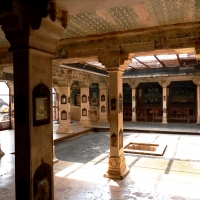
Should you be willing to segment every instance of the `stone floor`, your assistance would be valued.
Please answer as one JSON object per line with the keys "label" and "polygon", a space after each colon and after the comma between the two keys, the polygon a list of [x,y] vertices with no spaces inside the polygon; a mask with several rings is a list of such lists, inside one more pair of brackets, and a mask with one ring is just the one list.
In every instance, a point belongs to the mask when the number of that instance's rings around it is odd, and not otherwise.
{"label": "stone floor", "polygon": [[[200,157],[199,150],[200,145],[199,126],[194,124],[175,124],[161,125],[150,123],[131,123],[138,129],[151,130],[151,133],[137,132],[131,126],[130,121],[124,124],[125,129],[130,127],[129,131],[124,133],[124,145],[131,141],[149,143],[167,143],[167,148],[163,156],[158,157],[152,156],[133,154],[126,154],[126,158],[127,164],[130,168],[130,172],[124,180],[115,180],[104,178],[103,175],[108,169],[109,146],[109,132],[90,132],[86,134],[77,136],[61,142],[56,142],[56,151],[57,157],[66,155],[66,157],[62,157],[60,161],[54,165],[54,199],[57,200],[105,200],[109,199],[116,200],[128,199],[132,200],[137,199],[141,200],[145,199],[168,200],[200,200]],[[2,149],[6,154],[0,160],[0,200],[14,200],[15,196],[14,187],[15,189],[14,178],[14,161],[15,157],[13,153],[14,149],[14,131],[0,131],[0,137]],[[160,130],[173,130],[173,134],[168,134],[156,133],[156,126]],[[73,125],[74,132],[87,131],[80,128],[76,122]],[[54,140],[63,136],[55,133],[54,134]],[[107,125],[101,124],[97,126],[106,127]],[[56,130],[56,124],[53,129]],[[93,124],[96,128],[97,124]],[[182,130],[184,134],[180,134]],[[63,137],[66,139],[65,133]],[[178,134],[175,134],[177,129]],[[198,135],[193,135],[194,132]],[[78,145],[78,150],[75,147]]]}

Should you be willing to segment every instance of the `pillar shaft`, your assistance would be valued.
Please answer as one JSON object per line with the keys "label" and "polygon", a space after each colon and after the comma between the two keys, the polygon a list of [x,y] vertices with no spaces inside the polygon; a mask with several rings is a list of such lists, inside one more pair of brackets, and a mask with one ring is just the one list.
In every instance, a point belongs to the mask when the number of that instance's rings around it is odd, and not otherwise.
{"label": "pillar shaft", "polygon": [[[53,154],[53,143],[52,86],[52,59],[54,51],[64,30],[61,26],[61,21],[57,18],[54,23],[48,14],[47,16],[48,1],[42,3],[37,1],[29,2],[23,1],[23,5],[20,1],[13,1],[10,12],[0,16],[2,28],[11,46],[10,51],[13,51],[14,85],[15,134],[15,196],[16,200],[50,199],[54,199],[53,166],[52,158]],[[41,9],[41,4],[44,7]]]}
{"label": "pillar shaft", "polygon": [[167,88],[165,87],[163,87],[163,112],[162,123],[166,124],[167,122]]}
{"label": "pillar shaft", "polygon": [[[63,134],[69,133],[73,133],[72,126],[71,127],[70,112],[70,86],[64,86],[66,87],[61,87],[59,88],[60,94],[60,103],[59,101],[60,109],[59,108],[60,115],[60,119],[59,130],[58,128],[57,133],[65,133]],[[66,98],[65,102],[62,102],[62,98]]]}
{"label": "pillar shaft", "polygon": [[80,95],[81,101],[81,114],[80,125],[84,127],[91,127],[91,121],[89,117],[89,87],[81,87],[80,93],[82,94]]}
{"label": "pillar shaft", "polygon": [[127,168],[123,148],[123,112],[122,108],[123,102],[122,92],[123,94],[122,85],[122,72],[120,71],[114,71],[109,72],[109,84],[110,88],[109,92],[110,104],[110,148],[109,167],[107,173],[105,177],[117,179],[122,179],[128,174],[130,170]]}
{"label": "pillar shaft", "polygon": [[134,88],[132,88],[132,122],[136,122],[137,121],[136,118],[136,89]]}
{"label": "pillar shaft", "polygon": [[[33,199],[34,194],[33,189],[33,180],[34,174],[43,159],[43,162],[48,163],[52,168],[52,161],[53,143],[52,132],[53,128],[52,121],[52,114],[51,114],[50,119],[50,123],[38,126],[33,126],[33,112],[37,112],[33,108],[34,101],[32,92],[35,86],[42,82],[47,86],[51,92],[52,83],[51,74],[52,76],[51,67],[51,55],[29,48],[26,49],[20,49],[13,52],[14,66],[14,82],[15,106],[14,104],[15,112],[15,169],[16,191],[16,199]],[[50,114],[52,111],[52,95],[50,95]],[[33,74],[37,74],[37,76],[33,76]],[[53,196],[53,190],[51,195]]]}
{"label": "pillar shaft", "polygon": [[200,85],[197,85],[197,124],[200,124]]}
{"label": "pillar shaft", "polygon": [[101,89],[100,87],[100,96],[99,111],[99,121],[97,122],[108,122],[108,111],[107,107],[108,103],[107,94],[107,89],[103,88],[105,89]]}

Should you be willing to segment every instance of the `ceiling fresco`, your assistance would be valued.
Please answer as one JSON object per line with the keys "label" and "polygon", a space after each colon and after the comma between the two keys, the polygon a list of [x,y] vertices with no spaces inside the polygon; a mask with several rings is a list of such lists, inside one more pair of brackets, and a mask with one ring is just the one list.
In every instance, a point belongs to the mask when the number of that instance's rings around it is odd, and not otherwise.
{"label": "ceiling fresco", "polygon": [[[62,37],[63,39],[68,38],[79,37],[83,36],[107,33],[111,32],[124,31],[132,29],[146,28],[164,25],[189,22],[194,22],[200,20],[200,0],[140,0],[133,2],[130,1],[129,7],[124,3],[125,7],[116,7],[111,6],[108,8],[99,7],[94,11],[81,13],[77,14],[71,14],[69,19],[68,26],[64,32]],[[5,38],[3,31],[0,28],[0,47],[9,46],[8,42]],[[83,6],[83,10],[92,10]],[[63,5],[68,5],[68,3],[63,1]]]}
{"label": "ceiling fresco", "polygon": [[187,22],[198,21],[200,20],[200,0],[176,0],[178,1],[170,0],[147,0],[149,1],[142,2],[136,5],[125,7],[117,7],[101,10],[95,12],[91,12],[80,14],[70,16],[69,24],[66,30],[64,31],[63,38],[68,38],[82,36],[98,34],[135,29],[149,27]]}

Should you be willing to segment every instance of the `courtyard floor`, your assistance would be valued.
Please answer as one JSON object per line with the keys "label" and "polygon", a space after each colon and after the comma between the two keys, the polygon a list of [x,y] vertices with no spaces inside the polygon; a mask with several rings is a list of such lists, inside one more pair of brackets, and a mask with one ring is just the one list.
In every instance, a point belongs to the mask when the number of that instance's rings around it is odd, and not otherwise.
{"label": "courtyard floor", "polygon": [[[166,125],[158,123],[138,123],[124,122],[124,146],[131,141],[145,143],[150,143],[167,144],[166,150],[163,156],[157,156],[133,154],[125,154],[127,164],[130,169],[130,173],[122,180],[114,180],[102,177],[108,171],[109,145],[109,131],[101,131],[101,129],[109,128],[109,124],[98,124],[94,123],[93,127],[99,128],[100,132],[87,131],[79,126],[77,122],[73,122],[72,126],[75,133],[68,140],[69,135],[55,133],[58,125],[54,125],[54,138],[56,149],[56,155],[59,160],[54,166],[54,200],[61,200],[118,200],[128,199],[131,200],[137,199],[176,200],[200,200],[200,156],[199,152],[200,146],[200,126],[195,124],[168,124]],[[0,131],[1,148],[5,152],[4,156],[0,158],[0,200],[15,200],[14,163],[15,156],[14,153],[14,131],[10,130]],[[78,134],[82,132],[82,135]]]}

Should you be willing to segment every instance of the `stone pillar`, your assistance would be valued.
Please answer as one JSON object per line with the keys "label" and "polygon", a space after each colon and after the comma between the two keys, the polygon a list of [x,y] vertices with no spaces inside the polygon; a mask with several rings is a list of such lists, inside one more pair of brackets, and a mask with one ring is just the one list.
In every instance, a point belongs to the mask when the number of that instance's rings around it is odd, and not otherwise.
{"label": "stone pillar", "polygon": [[200,84],[197,84],[197,120],[196,124],[200,124]]}
{"label": "stone pillar", "polygon": [[167,87],[170,83],[170,81],[163,78],[163,79],[159,81],[159,83],[162,87],[163,93],[162,92],[163,104],[163,113],[162,122],[163,124],[167,124],[168,123],[167,120],[167,102],[168,98]]}
{"label": "stone pillar", "polygon": [[108,102],[107,95],[108,97],[107,91],[108,91],[105,83],[99,83],[100,94],[99,97],[99,118],[98,122],[108,122],[108,109],[107,104],[108,106]]}
{"label": "stone pillar", "polygon": [[62,134],[73,133],[73,132],[70,120],[70,86],[59,87],[60,95],[60,101],[59,105],[60,119],[59,129],[57,131],[58,134]]}
{"label": "stone pillar", "polygon": [[10,107],[11,111],[10,109],[11,114],[10,119],[11,125],[11,129],[14,129],[14,88],[13,81],[7,81],[8,87],[9,85],[10,93]]}
{"label": "stone pillar", "polygon": [[132,122],[137,122],[136,113],[136,88],[132,88]]}
{"label": "stone pillar", "polygon": [[130,80],[129,78],[128,83],[132,89],[132,122],[137,122],[136,109],[136,90],[138,83],[131,79]]}
{"label": "stone pillar", "polygon": [[[52,160],[53,144],[52,99],[52,59],[54,51],[62,35],[64,28],[61,26],[62,22],[54,14],[58,12],[53,2],[49,5],[52,9],[47,12],[48,1],[38,2],[40,1],[23,1],[23,4],[18,1],[13,1],[14,3],[8,7],[11,10],[5,15],[1,15],[0,20],[4,32],[11,45],[10,51],[13,51],[14,84],[15,135],[15,194],[16,200],[28,199],[30,200],[47,198],[51,200],[54,199],[53,164]],[[41,190],[42,183],[46,190],[46,198]],[[61,10],[60,15],[65,15]],[[67,16],[62,16],[61,19]]]}
{"label": "stone pillar", "polygon": [[89,86],[84,85],[80,84],[81,89],[80,90],[81,106],[81,114],[80,125],[84,127],[88,127],[87,128],[91,127],[91,121],[89,117]]}
{"label": "stone pillar", "polygon": [[109,90],[110,112],[110,148],[109,167],[107,172],[104,176],[108,178],[119,179],[123,179],[129,172],[130,171],[127,166],[126,163],[123,147],[123,112],[122,108],[123,104],[123,98],[122,93],[123,95],[122,84],[122,77],[123,71],[119,71],[117,68],[115,71],[108,71],[109,73],[109,85],[111,89]]}

